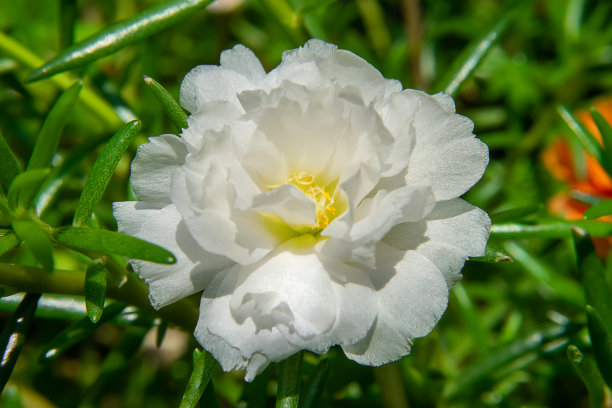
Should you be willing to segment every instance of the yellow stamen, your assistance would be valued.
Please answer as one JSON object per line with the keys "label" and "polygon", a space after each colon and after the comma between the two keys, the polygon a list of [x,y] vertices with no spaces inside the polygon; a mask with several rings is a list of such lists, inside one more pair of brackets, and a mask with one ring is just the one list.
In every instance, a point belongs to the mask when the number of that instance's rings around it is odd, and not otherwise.
{"label": "yellow stamen", "polygon": [[323,188],[315,183],[314,178],[312,175],[306,172],[293,172],[287,180],[287,183],[294,185],[316,204],[316,223],[311,226],[311,232],[318,232],[325,228],[335,216],[336,210],[333,197]]}

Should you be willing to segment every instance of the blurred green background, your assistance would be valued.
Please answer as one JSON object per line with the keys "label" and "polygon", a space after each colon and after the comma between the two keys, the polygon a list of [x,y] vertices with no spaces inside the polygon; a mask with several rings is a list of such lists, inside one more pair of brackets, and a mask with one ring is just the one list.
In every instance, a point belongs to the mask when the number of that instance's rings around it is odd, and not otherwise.
{"label": "blurred green background", "polygon": [[[567,142],[578,175],[585,171],[581,145],[558,112],[560,104],[575,113],[612,94],[612,2],[605,0],[464,0],[356,0],[237,0],[224,11],[198,10],[164,30],[70,72],[111,106],[122,120],[141,119],[142,129],[124,155],[95,213],[103,228],[115,230],[110,203],[130,199],[129,164],[138,146],[149,136],[178,132],[142,79],[145,74],[160,82],[176,99],[183,76],[197,64],[218,64],[220,52],[240,42],[253,50],[268,71],[278,65],[283,51],[297,47],[313,36],[355,52],[379,69],[385,77],[400,79],[405,88],[418,88],[434,93],[445,89],[465,62],[478,65],[454,92],[458,112],[475,121],[475,134],[489,145],[491,161],[484,178],[464,198],[489,212],[494,222],[490,255],[484,262],[469,261],[463,271],[464,279],[451,293],[449,308],[431,335],[414,341],[413,354],[394,364],[375,369],[350,362],[338,348],[327,353],[330,371],[313,407],[519,407],[561,407],[612,406],[594,360],[606,378],[602,357],[590,340],[584,306],[591,294],[575,260],[593,255],[591,247],[575,252],[571,224],[606,239],[612,232],[606,222],[568,223],[546,205],[556,193],[570,194],[587,206],[612,197],[610,191],[579,191],[576,186],[554,178],[542,161],[542,153],[557,138]],[[57,333],[85,315],[82,297],[44,296],[17,364],[0,400],[3,407],[178,407],[191,372],[191,352],[196,345],[190,334],[170,327],[160,348],[154,343],[161,320],[150,312],[128,309],[58,357],[41,363],[39,359]],[[47,61],[67,46],[161,2],[140,0],[0,0],[0,93],[0,131],[22,164],[26,164],[45,116],[63,87],[49,78],[27,84],[25,78],[36,66],[29,66],[21,57],[24,49]],[[67,120],[53,164],[60,167],[77,150],[79,159],[68,169],[59,189],[38,215],[51,226],[70,225],[85,179],[102,147],[122,123],[78,102]],[[241,374],[216,372],[199,406],[273,407],[278,367],[273,364],[251,384],[245,383]],[[304,366],[305,388],[326,373],[318,355],[306,354]],[[0,255],[0,262],[37,266],[37,261],[27,248],[19,247]],[[84,270],[84,261],[70,251],[57,249],[54,262],[58,269]],[[0,299],[0,324],[6,325],[21,296]],[[612,275],[605,250],[600,251],[604,281]],[[567,357],[567,345],[577,345],[585,359]],[[17,53],[5,39],[15,40],[23,49]]]}

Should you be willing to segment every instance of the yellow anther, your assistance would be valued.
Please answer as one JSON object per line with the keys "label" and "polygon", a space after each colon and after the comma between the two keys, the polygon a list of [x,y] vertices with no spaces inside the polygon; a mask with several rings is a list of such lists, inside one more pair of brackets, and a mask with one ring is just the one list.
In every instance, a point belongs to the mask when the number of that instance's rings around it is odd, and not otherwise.
{"label": "yellow anther", "polygon": [[318,232],[325,228],[333,218],[336,212],[334,205],[334,199],[325,189],[315,183],[314,177],[310,174],[306,172],[291,173],[291,174],[287,181],[287,183],[294,185],[316,204],[316,223],[311,226],[311,232]]}

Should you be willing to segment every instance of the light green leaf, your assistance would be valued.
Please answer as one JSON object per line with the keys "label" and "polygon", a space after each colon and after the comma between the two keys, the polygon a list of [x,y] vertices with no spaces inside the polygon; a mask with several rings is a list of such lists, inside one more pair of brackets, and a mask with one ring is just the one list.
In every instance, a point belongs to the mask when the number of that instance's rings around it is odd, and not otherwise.
{"label": "light green leaf", "polygon": [[50,169],[46,168],[44,169],[28,170],[18,175],[13,181],[9,188],[8,195],[8,200],[9,208],[12,210],[19,208],[24,210],[30,208],[42,184],[49,173]]}
{"label": "light green leaf", "polygon": [[612,387],[612,343],[609,332],[607,330],[606,325],[596,309],[589,305],[586,306],[587,324],[593,348],[594,355],[601,375],[603,379],[609,387]]}
{"label": "light green leaf", "polygon": [[466,367],[461,370],[459,374],[453,381],[449,381],[444,391],[444,398],[449,401],[453,400],[459,395],[465,392],[469,392],[476,384],[487,380],[491,376],[493,372],[510,363],[542,347],[545,343],[559,338],[567,334],[568,326],[554,326],[543,330],[534,332],[523,338],[519,338],[512,342],[493,349],[485,355],[477,359]]}
{"label": "light green leaf", "polygon": [[590,111],[592,117],[601,135],[604,148],[604,151],[609,162],[612,163],[612,128],[608,122],[595,108],[591,108]]}
{"label": "light green leaf", "polygon": [[54,230],[54,237],[60,243],[70,247],[101,252],[100,253],[121,255],[130,258],[166,264],[172,264],[176,262],[174,255],[165,249],[156,245],[140,239],[116,232],[104,230],[100,230],[84,227],[62,227]]}
{"label": "light green leaf", "polygon": [[11,184],[13,180],[21,171],[19,163],[15,156],[6,142],[4,138],[0,132],[0,181],[7,190]]}
{"label": "light green leaf", "polygon": [[470,257],[469,260],[471,261],[488,263],[509,262],[513,262],[512,258],[507,254],[503,250],[494,248],[487,246],[485,251],[485,255],[481,257]]}
{"label": "light green leaf", "polygon": [[487,54],[505,30],[513,15],[506,14],[501,20],[494,25],[492,29],[483,36],[478,38],[469,44],[454,62],[448,70],[437,89],[446,93],[452,96],[458,91],[460,87],[471,75],[482,60]]}
{"label": "light green leaf", "polygon": [[111,25],[94,35],[66,49],[53,59],[27,76],[27,81],[36,81],[50,76],[85,64],[91,61],[99,59],[124,47],[156,33],[169,26],[206,7],[213,0],[170,0],[151,7],[127,19]]}
{"label": "light green leaf", "polygon": [[21,242],[19,238],[10,230],[0,230],[0,255],[1,255],[14,248]]}
{"label": "light green leaf", "polygon": [[41,295],[28,293],[23,298],[15,312],[5,324],[0,337],[0,348],[2,355],[0,359],[0,390],[4,389],[18,358],[28,332],[34,319],[34,314]]}
{"label": "light green leaf", "polygon": [[74,216],[73,225],[78,226],[87,225],[89,219],[95,208],[102,196],[121,158],[125,152],[133,138],[141,127],[141,123],[138,119],[128,123],[119,130],[109,141],[94,164],[87,178]]}
{"label": "light green leaf", "polygon": [[27,167],[28,170],[47,167],[50,165],[52,158],[56,151],[62,131],[72,109],[77,100],[83,85],[82,81],[78,81],[60,95],[51,108],[47,116],[37,137],[36,142]]}
{"label": "light green leaf", "polygon": [[608,215],[612,215],[612,200],[606,200],[602,201],[588,209],[588,210],[584,212],[584,219],[591,220],[596,219]]}
{"label": "light green leaf", "polygon": [[567,109],[565,106],[559,106],[557,109],[560,115],[577,139],[585,151],[596,159],[599,164],[604,168],[609,175],[612,175],[612,162],[608,158],[602,147],[595,137],[589,133]]}
{"label": "light green leaf", "polygon": [[583,381],[588,391],[589,397],[590,407],[604,407],[604,401],[605,397],[604,390],[604,383],[594,361],[590,356],[585,356],[575,345],[571,344],[567,348],[567,356]]}
{"label": "light green leaf", "polygon": [[85,317],[73,323],[53,338],[40,357],[40,362],[45,362],[54,359],[68,349],[90,336],[93,331],[119,314],[127,305],[118,302],[114,302],[104,308],[104,313],[97,323],[92,323],[89,317]]}
{"label": "light green leaf", "polygon": [[207,385],[211,378],[214,371],[217,366],[216,362],[208,352],[195,348],[193,354],[193,369],[184,394],[179,408],[189,408],[196,407]]}
{"label": "light green leaf", "polygon": [[103,263],[99,260],[95,260],[87,266],[84,285],[84,291],[87,314],[92,323],[97,323],[100,319],[102,315],[105,301],[107,283],[106,280],[106,269]]}
{"label": "light green leaf", "polygon": [[36,259],[47,272],[53,271],[54,267],[53,251],[51,242],[47,234],[38,224],[31,220],[16,220],[18,221],[13,221],[12,226],[16,234],[24,241],[25,245],[32,253]]}
{"label": "light green leaf", "polygon": [[533,225],[523,224],[494,224],[491,228],[491,237],[514,239],[529,238],[567,238],[571,237],[572,231],[572,226],[562,222],[557,223]]}
{"label": "light green leaf", "polygon": [[163,86],[152,78],[145,76],[144,81],[149,89],[160,103],[162,107],[174,125],[179,129],[187,128],[187,116],[185,112],[182,108]]}

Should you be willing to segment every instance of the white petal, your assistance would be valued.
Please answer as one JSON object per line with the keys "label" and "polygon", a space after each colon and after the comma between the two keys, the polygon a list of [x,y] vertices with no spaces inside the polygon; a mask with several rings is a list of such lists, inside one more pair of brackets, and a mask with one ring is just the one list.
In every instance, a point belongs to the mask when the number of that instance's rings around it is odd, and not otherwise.
{"label": "white petal", "polygon": [[445,277],[450,288],[460,277],[459,272],[468,257],[483,256],[488,238],[491,222],[487,214],[483,211],[460,199],[455,199],[443,202],[438,202],[430,214],[422,222],[400,224],[396,227],[384,238],[384,242],[396,248],[403,250],[415,250],[424,255],[439,268]]}
{"label": "white petal", "polygon": [[455,111],[455,105],[454,101],[450,95],[446,93],[442,92],[439,92],[439,93],[432,95],[440,105],[445,110],[450,113],[454,113]]}
{"label": "white petal", "polygon": [[131,184],[137,197],[151,205],[162,208],[172,203],[170,195],[171,187],[171,178],[174,171],[184,163],[187,152],[186,148],[181,139],[174,135],[167,134],[161,136],[149,138],[149,142],[139,146],[136,156],[133,161],[131,167]]}
{"label": "white petal", "polygon": [[473,122],[467,118],[447,111],[441,106],[435,98],[419,91],[405,90],[404,94],[411,98],[417,98],[421,104],[414,121],[416,143],[411,154],[406,179],[407,185],[426,179],[432,183],[437,200],[446,200],[459,197],[480,179],[488,162],[488,147],[472,134]]}
{"label": "white petal", "polygon": [[446,283],[439,270],[427,258],[415,251],[402,252],[381,243],[378,248],[376,269],[370,275],[376,289],[378,298],[378,317],[374,327],[366,338],[356,344],[342,347],[347,357],[361,364],[377,366],[396,360],[409,353],[413,338],[423,337],[431,331],[447,307],[448,293]]}
{"label": "white petal", "polygon": [[175,255],[177,262],[173,265],[165,265],[135,260],[130,261],[135,271],[149,286],[151,303],[157,309],[204,289],[209,282],[221,271],[235,264],[225,257],[212,254],[205,251],[195,242],[183,224],[180,214],[172,204],[162,209],[158,209],[149,206],[143,202],[118,202],[113,204],[113,212],[119,226],[120,232],[152,242],[169,250]]}
{"label": "white petal", "polygon": [[431,187],[425,183],[420,184],[403,187],[389,192],[380,189],[375,197],[364,200],[353,214],[353,220],[349,216],[350,212],[345,213],[332,222],[321,234],[330,238],[322,243],[321,250],[326,255],[353,262],[357,262],[370,267],[374,267],[376,246],[381,239],[396,225],[407,220],[421,220],[432,210],[435,201]]}
{"label": "white petal", "polygon": [[316,223],[316,204],[293,185],[287,184],[273,190],[260,194],[253,199],[252,209],[257,210],[261,210],[273,213],[277,215],[281,218],[292,228],[298,230]]}
{"label": "white petal", "polygon": [[221,53],[220,60],[220,65],[225,68],[236,72],[253,81],[261,80],[265,77],[266,73],[260,61],[251,50],[240,44],[238,44],[230,50],[226,50]]}

